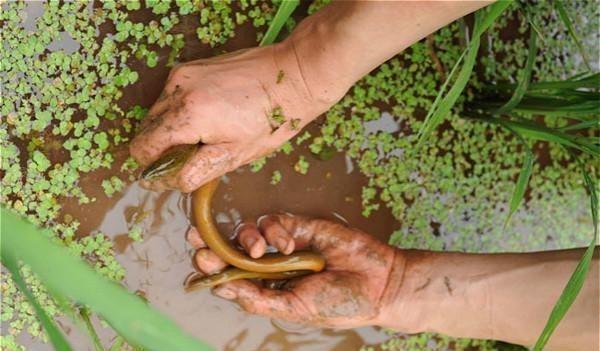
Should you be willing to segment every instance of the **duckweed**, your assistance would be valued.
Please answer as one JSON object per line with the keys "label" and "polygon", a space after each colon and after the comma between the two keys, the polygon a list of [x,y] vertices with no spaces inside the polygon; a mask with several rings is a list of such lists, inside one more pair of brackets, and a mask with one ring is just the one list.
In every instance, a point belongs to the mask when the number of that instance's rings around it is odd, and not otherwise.
{"label": "duckweed", "polygon": [[[474,76],[447,123],[435,132],[436,142],[425,145],[417,156],[411,153],[421,122],[420,115],[429,108],[442,78],[431,52],[432,47],[442,66],[450,68],[460,53],[466,27],[462,20],[435,33],[432,45],[421,42],[393,58],[356,84],[327,114],[317,136],[305,131],[279,149],[288,155],[295,145],[307,145],[316,156],[331,148],[346,152],[369,181],[362,191],[363,215],[367,215],[386,205],[402,223],[402,228],[392,235],[390,243],[403,247],[481,252],[529,250],[572,247],[584,243],[590,233],[591,223],[579,174],[569,155],[557,145],[534,144],[535,151],[546,150],[549,161],[534,166],[527,203],[516,212],[508,229],[502,230],[508,202],[522,160],[518,142],[506,132],[494,126],[473,123],[460,118],[462,102],[474,97],[485,81],[514,80],[526,57],[526,23],[515,7],[488,32],[480,58],[481,80]],[[104,0],[98,8],[79,2],[4,2],[0,14],[3,30],[0,60],[0,80],[4,94],[0,95],[1,199],[1,203],[39,225],[52,227],[55,239],[71,249],[72,253],[86,258],[99,272],[118,282],[125,276],[122,266],[115,260],[111,240],[101,233],[77,238],[78,221],[62,213],[61,199],[70,198],[83,205],[97,200],[80,188],[80,178],[102,169],[120,170],[101,182],[107,196],[117,194],[138,167],[131,158],[115,165],[115,150],[127,142],[147,110],[137,105],[127,110],[118,104],[123,88],[136,84],[140,76],[129,65],[136,59],[151,67],[176,64],[185,43],[181,28],[181,16],[195,16],[199,41],[216,48],[235,36],[235,28],[249,22],[258,30],[257,43],[280,2],[240,1],[177,0],[170,2],[155,0],[121,2]],[[539,80],[560,79],[578,73],[585,67],[562,22],[557,21],[550,3],[540,1],[530,15],[544,33],[533,76]],[[0,319],[7,327],[0,339],[0,349],[23,350],[16,338],[23,331],[45,340],[44,334],[25,299],[5,274],[0,281],[3,308]],[[434,343],[439,348],[495,350],[495,343],[422,334],[415,336],[397,336],[379,347],[383,349],[421,349]],[[587,19],[574,21],[579,33],[589,33],[583,40],[591,58],[598,58],[598,8],[592,0],[565,4],[572,17]],[[50,316],[58,316],[58,308],[25,266],[22,275]],[[392,115],[399,131],[367,130],[365,123],[378,120],[384,111]],[[136,22],[131,14],[146,7],[151,10],[155,18],[147,23]],[[37,18],[25,18],[26,6],[44,6],[44,12]],[[302,155],[293,168],[302,175],[310,171],[308,161]],[[134,241],[143,240],[141,226],[131,226],[129,236]],[[505,35],[513,17],[520,24],[515,35]],[[330,1],[314,0],[307,11],[313,13]],[[55,43],[67,38],[74,46],[51,50]],[[251,171],[259,171],[267,161],[266,157],[252,163]],[[272,172],[271,183],[281,182],[281,171]],[[158,53],[169,47],[167,56]],[[296,23],[290,19],[288,30]],[[565,123],[559,119],[547,123]]]}
{"label": "duckweed", "polygon": [[[131,64],[136,59],[153,68],[159,64],[174,65],[185,43],[180,24],[181,15],[195,14],[199,16],[199,27],[209,30],[199,38],[214,46],[233,36],[234,24],[227,18],[236,15],[238,26],[248,20],[261,29],[266,28],[278,4],[249,1],[234,5],[230,2],[196,1],[121,1],[103,0],[96,6],[83,2],[2,2],[0,14],[3,53],[0,57],[0,84],[4,88],[0,98],[0,136],[2,181],[0,193],[1,203],[38,225],[52,228],[55,239],[71,249],[73,254],[84,257],[101,273],[116,281],[122,281],[124,270],[115,259],[111,240],[100,232],[80,238],[75,235],[80,223],[62,212],[62,205],[67,197],[81,205],[97,201],[88,195],[80,185],[81,178],[100,170],[118,169],[100,183],[109,198],[121,191],[127,179],[132,180],[137,166],[131,158],[116,163],[115,152],[130,140],[137,124],[147,111],[138,105],[128,110],[118,103],[123,94],[122,89],[137,83],[139,76]],[[25,331],[34,337],[46,338],[29,305],[7,275],[2,275],[0,283],[3,310],[0,319],[6,327],[0,340],[1,349],[20,350],[16,336]],[[51,317],[58,315],[58,308],[27,268],[23,266],[22,271],[28,285]],[[148,7],[157,17],[147,23],[136,22],[132,13]],[[132,226],[128,236],[135,241],[142,240],[141,226]],[[168,55],[158,54],[162,48],[170,48]],[[41,7],[40,11],[28,11],[30,7]],[[40,13],[38,17],[27,18],[35,13]]]}

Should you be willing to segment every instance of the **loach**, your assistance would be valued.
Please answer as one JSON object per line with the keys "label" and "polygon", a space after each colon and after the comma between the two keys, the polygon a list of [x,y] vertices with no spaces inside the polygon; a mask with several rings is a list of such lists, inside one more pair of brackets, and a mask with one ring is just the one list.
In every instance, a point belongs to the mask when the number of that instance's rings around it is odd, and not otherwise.
{"label": "loach", "polygon": [[323,257],[319,254],[307,251],[301,251],[288,255],[284,255],[279,253],[267,254],[260,258],[256,259],[251,258],[241,251],[233,248],[222,236],[218,231],[214,223],[211,211],[211,204],[214,193],[220,181],[216,179],[209,182],[192,193],[192,203],[194,220],[201,237],[208,247],[227,263],[238,268],[228,269],[221,273],[202,278],[192,277],[187,280],[186,289],[188,291],[202,287],[208,287],[226,282],[231,280],[251,278],[270,279],[287,279],[310,273],[310,271],[317,272],[323,270],[325,263]]}
{"label": "loach", "polygon": [[[193,274],[186,279],[184,286],[187,292],[206,287],[211,287],[228,281],[240,279],[288,279],[320,271],[325,267],[325,260],[321,255],[313,252],[305,251],[296,252],[289,255],[284,255],[279,253],[267,254],[260,258],[256,259],[251,258],[241,251],[234,248],[227,242],[219,232],[214,222],[211,211],[212,198],[219,184],[219,179],[215,179],[204,185],[192,193],[192,199],[193,215],[196,226],[203,240],[210,249],[226,262],[237,268],[230,268],[218,274],[207,276],[197,273]],[[176,147],[169,150],[160,158],[148,167],[142,174],[142,179],[151,180],[166,176],[178,171],[198,145],[186,145]]]}
{"label": "loach", "polygon": [[143,171],[140,177],[145,180],[152,180],[172,174],[174,174],[179,171],[191,155],[200,145],[193,144],[195,145],[181,145],[173,147],[161,156],[158,160],[154,162]]}

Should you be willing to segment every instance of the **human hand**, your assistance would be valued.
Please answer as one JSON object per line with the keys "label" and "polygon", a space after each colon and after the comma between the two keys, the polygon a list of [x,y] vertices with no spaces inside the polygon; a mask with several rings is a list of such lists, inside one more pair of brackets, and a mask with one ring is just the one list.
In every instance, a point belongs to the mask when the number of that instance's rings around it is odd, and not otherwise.
{"label": "human hand", "polygon": [[293,50],[287,42],[275,45],[238,51],[226,55],[189,62],[175,67],[167,80],[163,93],[152,107],[140,127],[140,131],[130,145],[130,153],[143,168],[155,161],[169,148],[183,144],[202,144],[178,171],[152,181],[142,181],[141,185],[154,190],[175,189],[185,192],[191,192],[205,183],[225,173],[274,151],[286,141],[299,132],[301,128],[329,108],[338,98],[314,97],[304,78]]}
{"label": "human hand", "polygon": [[[365,233],[333,222],[288,215],[274,215],[262,218],[258,223],[244,223],[237,230],[237,240],[252,257],[257,258],[264,254],[268,243],[285,254],[291,254],[294,250],[309,249],[322,253],[326,260],[326,267],[324,271],[288,281],[281,290],[270,289],[248,280],[239,280],[225,283],[214,289],[216,295],[235,302],[248,312],[287,321],[324,327],[349,328],[371,325],[380,325],[382,312],[391,296],[396,296],[395,289],[399,286],[404,259],[400,251],[382,243]],[[188,241],[198,250],[195,256],[195,262],[198,269],[206,274],[214,274],[226,268],[227,264],[206,247],[196,230],[192,227],[187,235]]]}

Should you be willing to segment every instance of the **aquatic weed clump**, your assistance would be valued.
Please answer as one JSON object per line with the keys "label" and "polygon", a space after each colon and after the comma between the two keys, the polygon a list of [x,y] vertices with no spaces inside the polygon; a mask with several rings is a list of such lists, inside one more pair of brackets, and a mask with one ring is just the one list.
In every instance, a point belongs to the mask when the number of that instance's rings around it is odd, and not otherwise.
{"label": "aquatic weed clump", "polygon": [[[527,210],[518,211],[515,225],[504,231],[503,220],[506,215],[508,199],[522,164],[521,145],[510,133],[495,126],[478,124],[461,118],[461,107],[465,100],[471,100],[484,86],[475,74],[471,79],[464,95],[445,123],[435,131],[431,141],[415,152],[416,134],[422,124],[420,114],[429,109],[440,84],[440,73],[432,54],[432,48],[445,70],[452,66],[460,53],[459,43],[465,26],[459,22],[440,30],[434,37],[433,45],[423,42],[415,44],[406,52],[382,65],[379,69],[359,82],[341,102],[328,112],[320,135],[313,139],[310,149],[317,154],[325,147],[332,146],[347,153],[369,179],[369,185],[363,189],[364,216],[384,203],[403,224],[401,229],[392,236],[391,243],[405,247],[475,251],[527,250],[571,246],[584,243],[583,238],[589,237],[591,223],[587,215],[586,195],[581,186],[580,173],[572,159],[558,144],[536,144],[534,149],[550,154],[550,160],[544,165],[534,164]],[[378,130],[371,127],[381,120],[384,112],[393,117],[395,130]],[[502,80],[504,75],[493,76],[487,68],[491,59],[483,52],[482,68],[488,75],[486,81]],[[578,73],[573,65],[566,65],[558,76],[544,75],[544,80]],[[559,223],[540,220],[551,216],[566,219]],[[496,25],[489,35],[495,38],[504,27]],[[504,59],[511,60],[515,56],[527,57],[526,49]],[[548,13],[552,8],[539,4],[539,13]],[[578,7],[578,16],[588,15],[584,7]],[[548,51],[539,65],[550,62]],[[518,15],[515,8],[508,17]],[[562,37],[561,43],[569,41],[569,37]],[[556,72],[544,68],[539,72]]]}
{"label": "aquatic weed clump", "polygon": [[[139,61],[150,68],[175,65],[187,41],[185,23],[193,23],[193,35],[201,42],[221,52],[220,46],[235,36],[236,30],[250,24],[258,29],[257,42],[281,1],[218,2],[201,0],[149,1],[101,1],[95,4],[14,2],[2,3],[3,47],[10,48],[1,54],[0,78],[2,83],[0,141],[2,149],[2,204],[42,225],[52,227],[55,237],[111,279],[119,282],[125,274],[113,255],[111,241],[100,233],[80,238],[75,235],[79,222],[65,213],[61,204],[65,197],[82,205],[96,201],[81,188],[82,180],[110,168],[110,174],[99,182],[107,196],[117,196],[129,180],[136,163],[118,156],[145,113],[145,108],[120,105],[123,88],[135,84],[142,77],[133,69]],[[345,151],[370,181],[363,191],[364,215],[376,210],[382,202],[404,223],[390,242],[403,247],[473,251],[529,250],[556,247],[572,247],[589,234],[590,224],[578,174],[570,155],[557,145],[533,144],[534,149],[549,156],[547,163],[534,165],[526,206],[516,213],[508,230],[502,230],[510,193],[520,169],[522,146],[507,132],[495,126],[474,123],[461,118],[462,103],[474,98],[485,82],[515,78],[526,59],[525,41],[526,27],[516,6],[507,18],[518,17],[518,34],[508,40],[500,33],[509,23],[502,16],[482,45],[479,78],[472,77],[466,91],[449,118],[434,134],[435,140],[424,145],[417,155],[411,154],[422,119],[444,78],[461,52],[460,44],[466,42],[465,22],[459,22],[436,33],[385,64],[355,85],[348,95],[328,113],[320,134],[311,140],[310,149],[322,160],[334,148]],[[549,5],[541,2],[532,16],[544,31],[549,32],[536,59],[535,78],[545,80],[568,77],[583,67],[561,23],[557,23]],[[3,274],[1,285],[3,310],[1,318],[8,334],[0,338],[2,349],[21,349],[14,338],[22,331],[44,338],[36,318],[12,281]],[[596,33],[598,12],[592,1],[569,4],[568,11],[589,21],[574,21],[579,33]],[[59,314],[56,306],[24,266],[25,279],[51,316]],[[488,350],[492,343],[441,338],[438,345],[466,345]],[[429,345],[432,336],[426,334],[397,341],[401,345]],[[307,131],[280,149],[286,154],[313,137]],[[311,172],[307,158],[299,158],[294,168],[301,173]],[[38,18],[26,18],[28,6],[43,6],[43,12]],[[134,224],[129,235],[136,241],[142,240],[142,227]],[[313,1],[308,12],[315,11],[328,1]],[[382,118],[395,122],[392,131],[381,126]],[[281,181],[281,172],[275,171],[270,178],[275,185]],[[149,20],[139,21],[139,13],[152,14]],[[266,162],[265,158],[254,164],[256,171]],[[63,41],[70,44],[64,48],[58,47]],[[559,119],[548,123],[565,123]]]}
{"label": "aquatic weed clump", "polygon": [[[137,78],[130,69],[122,66],[128,54],[120,49],[109,39],[96,40],[97,27],[103,20],[95,15],[86,4],[74,2],[62,4],[55,2],[45,3],[8,2],[3,4],[0,19],[3,24],[2,46],[9,49],[2,52],[0,77],[3,90],[0,113],[3,122],[0,127],[0,140],[2,151],[2,173],[1,200],[3,205],[24,216],[37,225],[51,227],[57,239],[70,248],[74,254],[88,258],[100,272],[117,281],[122,279],[124,272],[113,256],[111,241],[100,233],[79,239],[74,235],[80,222],[61,212],[61,199],[72,198],[80,204],[86,204],[96,200],[87,196],[79,185],[81,177],[102,168],[109,169],[114,161],[113,151],[116,146],[127,141],[118,127],[106,127],[118,116],[123,116],[123,112],[115,103],[120,96],[120,87],[133,83]],[[2,322],[8,326],[8,333],[15,335],[26,329],[32,336],[43,337],[40,327],[29,306],[6,275],[2,275]],[[52,317],[59,311],[33,276],[23,267],[25,279]],[[28,6],[44,6],[39,18],[28,18],[25,11]]]}
{"label": "aquatic weed clump", "polygon": [[[1,168],[2,179],[0,202],[37,225],[51,228],[55,239],[68,247],[76,255],[84,257],[101,273],[116,281],[122,281],[124,270],[115,259],[111,240],[100,232],[82,237],[75,235],[80,223],[62,208],[66,201],[84,206],[97,200],[81,187],[85,179],[104,177],[99,183],[108,197],[118,194],[132,178],[131,172],[138,167],[132,159],[124,159],[123,152],[139,120],[144,117],[146,110],[139,106],[130,107],[120,102],[124,88],[135,84],[140,78],[132,63],[139,60],[149,67],[175,64],[185,44],[181,18],[187,15],[198,16],[199,34],[208,29],[199,39],[213,46],[223,43],[232,36],[235,28],[225,17],[235,16],[239,25],[251,20],[256,28],[266,29],[279,3],[251,1],[240,3],[241,10],[232,2],[220,4],[212,1],[122,1],[104,0],[96,3],[70,2],[3,2],[0,17],[3,51],[0,57],[0,82],[2,87],[0,114],[2,122],[0,126]],[[2,349],[22,349],[14,340],[23,330],[34,337],[46,338],[31,308],[9,277],[3,273],[1,280],[3,335],[0,339]],[[60,310],[24,265],[22,272],[27,284],[52,318],[58,314]],[[142,240],[142,227],[133,224],[129,236],[135,241]],[[151,11],[154,15],[150,20],[138,21],[135,12]],[[207,11],[217,12],[218,16],[206,15]]]}

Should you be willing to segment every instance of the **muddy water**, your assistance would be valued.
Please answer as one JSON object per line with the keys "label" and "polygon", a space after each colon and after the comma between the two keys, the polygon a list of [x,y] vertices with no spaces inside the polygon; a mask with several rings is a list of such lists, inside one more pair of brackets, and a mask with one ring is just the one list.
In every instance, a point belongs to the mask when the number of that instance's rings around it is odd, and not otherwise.
{"label": "muddy water", "polygon": [[[95,203],[83,207],[66,199],[63,209],[81,222],[80,235],[101,231],[114,241],[118,260],[126,270],[125,284],[129,289],[145,296],[151,304],[168,315],[191,334],[213,345],[220,350],[355,350],[366,344],[378,343],[388,338],[383,332],[374,328],[364,328],[353,330],[324,330],[293,325],[246,314],[233,304],[214,297],[207,291],[184,294],[182,283],[187,274],[193,271],[191,262],[192,250],[186,243],[184,236],[189,224],[189,198],[177,192],[152,193],[142,189],[134,182],[119,195],[107,200],[98,184],[114,169],[104,174],[97,172],[86,175],[80,180],[85,192],[97,198]],[[223,233],[231,233],[234,226],[242,219],[255,218],[263,214],[283,211],[341,221],[370,233],[385,241],[399,225],[386,210],[375,211],[368,220],[361,215],[361,189],[366,180],[343,154],[337,154],[328,161],[317,160],[304,148],[300,147],[290,155],[280,155],[270,160],[261,172],[253,173],[246,167],[224,177],[215,197],[214,214]],[[160,51],[161,65],[151,70],[133,61],[131,66],[140,73],[140,81],[126,90],[120,105],[125,109],[137,104],[148,108],[158,96],[168,74],[168,69],[164,67],[168,51]],[[185,34],[187,44],[182,53],[182,61],[212,56],[223,51],[230,51],[256,45],[255,32],[249,25],[242,27],[224,47],[213,49],[199,43],[195,36],[197,17],[184,17],[177,29]],[[143,242],[134,244],[125,234],[135,222],[144,227]],[[300,175],[293,170],[293,166],[301,154],[310,161],[309,175]],[[283,178],[278,185],[270,185],[271,175],[274,170],[281,171]],[[128,155],[124,147],[112,151],[120,161]],[[143,11],[133,15],[135,20],[148,19],[148,13]],[[103,31],[110,30],[110,26],[103,26]]]}
{"label": "muddy water", "polygon": [[[191,260],[192,250],[185,242],[184,235],[189,225],[189,198],[175,191],[158,194],[145,191],[133,183],[125,192],[124,196],[110,207],[96,228],[115,240],[118,251],[117,257],[126,269],[125,283],[130,290],[140,292],[155,306],[170,316],[189,332],[222,350],[354,350],[366,343],[375,343],[386,339],[385,335],[374,328],[364,328],[356,330],[338,331],[300,327],[246,314],[231,303],[212,296],[209,291],[186,294],[182,288],[182,280],[192,269]],[[370,232],[380,233],[382,241],[395,227],[393,220],[382,211],[369,220],[360,217],[360,201],[345,201],[349,198],[359,199],[362,177],[355,172],[347,173],[344,157],[340,155],[327,162],[320,163],[313,162],[313,168],[308,176],[294,175],[291,166],[295,155],[273,159],[262,172],[252,173],[245,169],[229,174],[223,182],[216,195],[215,214],[219,220],[222,232],[228,233],[234,223],[240,219],[282,210],[333,219],[345,218],[353,225]],[[140,217],[144,229],[144,242],[132,244],[125,234],[129,226]],[[284,178],[278,186],[271,185],[269,168],[281,168]]]}

